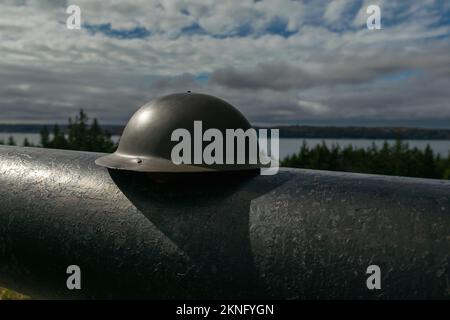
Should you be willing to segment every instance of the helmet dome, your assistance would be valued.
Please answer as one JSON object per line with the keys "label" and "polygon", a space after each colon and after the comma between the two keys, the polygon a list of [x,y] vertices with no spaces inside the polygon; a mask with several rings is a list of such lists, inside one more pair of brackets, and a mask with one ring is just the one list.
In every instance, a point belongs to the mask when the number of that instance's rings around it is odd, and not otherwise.
{"label": "helmet dome", "polygon": [[[194,150],[194,136],[199,133],[194,131],[194,122],[201,121],[203,131],[210,129],[218,129],[225,138],[226,129],[241,129],[245,131],[251,127],[250,123],[235,107],[223,100],[210,95],[189,92],[172,94],[161,97],[142,106],[130,119],[123,132],[117,150],[112,154],[96,159],[96,164],[107,168],[147,172],[196,172],[242,170],[259,169],[261,165],[255,164],[220,164],[214,163],[209,165],[204,163],[196,164],[192,161],[188,164],[175,164],[171,158],[172,149],[180,142],[171,140],[173,132],[178,129],[186,129],[192,135],[191,144],[192,150]],[[202,147],[208,143],[202,142]],[[192,160],[194,157],[194,152],[192,152]]]}

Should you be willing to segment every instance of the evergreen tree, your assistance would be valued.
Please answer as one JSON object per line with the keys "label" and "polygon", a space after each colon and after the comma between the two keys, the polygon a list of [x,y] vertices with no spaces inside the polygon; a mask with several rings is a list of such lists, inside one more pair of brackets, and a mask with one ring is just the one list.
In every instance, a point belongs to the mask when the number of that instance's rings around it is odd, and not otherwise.
{"label": "evergreen tree", "polygon": [[34,145],[30,143],[28,139],[26,138],[25,137],[23,144],[24,147],[33,147]]}
{"label": "evergreen tree", "polygon": [[88,145],[90,137],[88,135],[88,131],[87,126],[88,118],[86,114],[82,108],[77,116],[76,116],[74,121],[69,117],[68,134],[68,142],[70,149],[75,150],[82,150],[91,151]]}
{"label": "evergreen tree", "polygon": [[16,146],[16,143],[13,137],[11,136],[9,136],[8,140],[7,145],[12,146]]}
{"label": "evergreen tree", "polygon": [[438,174],[436,174],[436,161],[433,150],[431,148],[428,143],[427,146],[424,151],[423,156],[423,166],[425,169],[422,176],[428,178],[434,178],[438,177]]}
{"label": "evergreen tree", "polygon": [[51,144],[51,147],[57,149],[70,149],[67,141],[63,132],[62,132],[57,124],[55,124],[53,128],[53,134],[52,132],[53,138],[53,139],[50,144]]}
{"label": "evergreen tree", "polygon": [[411,149],[407,143],[401,141],[397,141],[391,145],[384,141],[382,148],[378,148],[374,143],[368,148],[356,148],[350,145],[342,149],[338,146],[333,146],[329,149],[324,142],[310,149],[304,141],[298,153],[289,156],[281,162],[282,166],[341,171],[416,177],[446,179],[450,179],[450,152],[447,158],[442,158],[437,154],[435,154],[429,145],[424,150],[420,150],[416,148]]}
{"label": "evergreen tree", "polygon": [[110,134],[101,127],[97,119],[94,118],[91,125],[88,124],[89,119],[85,112],[81,109],[78,115],[74,119],[69,118],[68,122],[67,133],[65,134],[58,125],[55,125],[51,135],[45,126],[41,132],[41,141],[40,146],[48,148],[79,150],[88,151],[105,152],[110,153],[114,151],[117,145],[112,140]]}
{"label": "evergreen tree", "polygon": [[109,132],[103,130],[99,124],[97,119],[95,117],[90,128],[87,135],[87,151],[96,151],[100,150],[103,152],[113,152],[116,146],[112,140]]}
{"label": "evergreen tree", "polygon": [[40,135],[40,145],[45,148],[49,148],[51,147],[50,140],[50,135],[47,127],[46,126],[41,130]]}

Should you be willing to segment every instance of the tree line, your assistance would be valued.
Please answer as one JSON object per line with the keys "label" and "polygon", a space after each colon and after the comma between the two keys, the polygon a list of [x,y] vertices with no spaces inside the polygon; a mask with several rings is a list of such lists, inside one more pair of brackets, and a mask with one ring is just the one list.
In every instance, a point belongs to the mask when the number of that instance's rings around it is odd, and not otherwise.
{"label": "tree line", "polygon": [[337,145],[329,147],[323,142],[315,147],[310,147],[304,142],[297,153],[287,157],[281,162],[282,166],[324,170],[340,171],[364,173],[427,178],[444,179],[450,179],[450,154],[446,157],[442,157],[434,152],[429,145],[423,150],[416,148],[412,148],[405,142],[398,140],[394,144],[390,144],[385,141],[382,147],[377,147],[374,142],[370,147],[364,148],[357,148],[350,145],[343,148]]}
{"label": "tree line", "polygon": [[[450,179],[450,154],[446,157],[442,157],[434,152],[429,145],[423,150],[409,147],[407,143],[398,140],[395,144],[384,143],[382,147],[378,147],[374,143],[368,148],[357,148],[350,145],[345,147],[335,145],[328,147],[324,142],[311,148],[304,141],[298,152],[281,161],[282,166],[324,170],[341,171],[415,177],[443,179]],[[40,133],[40,143],[36,146],[25,139],[23,145],[28,146],[112,153],[118,147],[111,138],[111,134],[102,128],[95,117],[91,122],[84,111],[80,110],[79,114],[73,119],[69,117],[67,130],[61,130],[59,126],[55,125],[50,130],[45,126]],[[17,145],[12,136],[5,142],[0,140],[0,144]]]}
{"label": "tree line", "polygon": [[[102,128],[96,118],[93,119],[91,123],[89,123],[89,118],[83,110],[80,110],[79,114],[73,119],[69,117],[67,129],[65,132],[56,124],[50,129],[45,126],[40,133],[40,142],[36,145],[31,144],[28,139],[24,138],[23,146],[30,147],[38,147],[86,151],[102,152],[109,153],[114,152],[117,146],[112,139],[110,133]],[[0,144],[17,145],[17,144],[13,137],[9,137],[6,143],[0,140]]]}

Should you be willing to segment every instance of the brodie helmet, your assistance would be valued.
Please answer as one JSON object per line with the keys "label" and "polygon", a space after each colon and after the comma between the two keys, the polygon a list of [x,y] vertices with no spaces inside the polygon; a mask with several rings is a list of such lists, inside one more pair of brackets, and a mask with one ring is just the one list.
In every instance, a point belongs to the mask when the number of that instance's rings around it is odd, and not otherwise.
{"label": "brodie helmet", "polygon": [[[249,161],[238,165],[235,160],[232,164],[226,164],[225,144],[226,129],[241,129],[245,131],[252,127],[247,120],[235,107],[221,99],[210,95],[187,92],[167,95],[150,102],[141,107],[130,119],[123,132],[117,150],[112,154],[98,158],[95,163],[103,167],[133,171],[170,173],[171,172],[192,172],[226,171],[258,169],[265,166],[258,164],[253,164]],[[223,163],[204,164],[206,163],[194,164],[194,140],[199,139],[198,132],[194,132],[194,121],[201,121],[203,132],[211,128],[218,129],[223,135]],[[174,163],[171,158],[172,149],[180,142],[171,140],[173,131],[180,128],[188,130],[191,136],[191,159],[190,164],[183,163],[179,164]],[[246,142],[246,160],[248,160],[248,147]],[[202,140],[202,148],[209,143]],[[259,155],[259,145],[257,151]]]}

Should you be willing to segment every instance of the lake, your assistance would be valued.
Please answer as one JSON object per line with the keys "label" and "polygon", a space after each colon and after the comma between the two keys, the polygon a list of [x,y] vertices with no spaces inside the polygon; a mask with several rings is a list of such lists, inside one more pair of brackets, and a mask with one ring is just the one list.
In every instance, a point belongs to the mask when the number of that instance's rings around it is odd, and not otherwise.
{"label": "lake", "polygon": [[[315,139],[307,138],[309,139],[297,138],[282,138],[280,141],[280,158],[282,159],[298,151],[304,140],[311,148],[320,143],[321,144],[323,140],[329,147],[335,144],[344,147],[348,145],[352,145],[355,147],[361,147],[365,148],[370,146],[373,143],[380,147],[381,147],[385,140],[357,139]],[[410,147],[416,147],[419,149],[425,149],[428,143],[434,151],[442,156],[447,157],[450,151],[450,140],[403,140],[408,143],[409,143]],[[9,136],[13,136],[17,144],[23,144],[23,141],[26,137],[32,144],[38,144],[40,139],[40,134],[24,133],[6,133],[0,132],[0,139],[6,142]],[[119,136],[112,136],[113,140],[118,141]],[[386,140],[390,144],[395,143],[395,140]]]}

